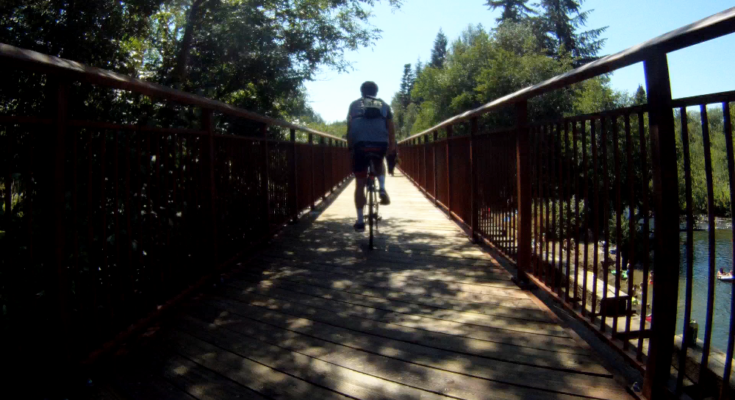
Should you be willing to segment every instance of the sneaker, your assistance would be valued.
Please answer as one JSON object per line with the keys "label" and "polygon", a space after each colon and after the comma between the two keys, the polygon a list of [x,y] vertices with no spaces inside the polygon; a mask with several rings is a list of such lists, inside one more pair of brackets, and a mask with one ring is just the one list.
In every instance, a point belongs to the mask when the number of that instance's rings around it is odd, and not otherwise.
{"label": "sneaker", "polygon": [[355,231],[360,233],[365,231],[365,223],[363,222],[356,222],[354,226]]}
{"label": "sneaker", "polygon": [[386,191],[384,190],[380,190],[379,196],[380,198],[380,204],[383,205],[389,205],[390,203],[390,199]]}

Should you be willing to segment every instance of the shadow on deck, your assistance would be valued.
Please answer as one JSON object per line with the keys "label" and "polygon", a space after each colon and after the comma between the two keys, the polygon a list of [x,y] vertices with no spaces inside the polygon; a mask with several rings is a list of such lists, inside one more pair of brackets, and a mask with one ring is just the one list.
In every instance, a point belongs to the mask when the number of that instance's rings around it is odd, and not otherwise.
{"label": "shadow on deck", "polygon": [[109,362],[96,379],[104,395],[125,398],[208,399],[321,399],[344,398],[371,399],[512,399],[589,397],[594,398],[629,398],[586,345],[573,337],[536,299],[510,282],[510,275],[494,257],[468,241],[462,230],[429,202],[406,178],[398,175],[387,182],[394,204],[380,209],[384,219],[373,251],[366,250],[367,235],[354,233],[353,185],[348,187],[311,223],[304,221],[285,230],[255,257],[244,262],[217,285],[196,297]]}

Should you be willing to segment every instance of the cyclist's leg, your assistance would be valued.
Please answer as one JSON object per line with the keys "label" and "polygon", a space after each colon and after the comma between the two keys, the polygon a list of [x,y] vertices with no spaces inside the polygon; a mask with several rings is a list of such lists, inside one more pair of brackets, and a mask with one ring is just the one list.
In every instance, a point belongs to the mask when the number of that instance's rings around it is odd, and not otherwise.
{"label": "cyclist's leg", "polygon": [[385,150],[381,155],[380,160],[375,162],[376,171],[375,173],[378,179],[379,185],[380,204],[385,205],[390,205],[390,199],[387,193],[385,185],[386,180],[385,171],[385,157],[387,149],[387,145],[386,143]]}

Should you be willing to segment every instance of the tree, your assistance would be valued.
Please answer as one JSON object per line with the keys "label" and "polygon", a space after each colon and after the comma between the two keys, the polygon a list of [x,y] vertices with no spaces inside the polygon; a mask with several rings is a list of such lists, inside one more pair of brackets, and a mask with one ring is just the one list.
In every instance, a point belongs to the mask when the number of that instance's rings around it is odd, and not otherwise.
{"label": "tree", "polygon": [[640,105],[647,104],[647,95],[645,90],[642,85],[639,85],[634,96],[634,97],[633,101],[634,105]]}
{"label": "tree", "polygon": [[592,10],[581,12],[581,5],[584,0],[541,0],[540,6],[545,10],[542,17],[543,27],[550,37],[553,48],[549,49],[552,54],[557,55],[564,52],[569,52],[575,61],[575,65],[580,65],[594,60],[604,44],[605,39],[600,39],[601,35],[608,27],[594,29],[578,33],[578,29],[585,26],[589,14]]}
{"label": "tree", "polygon": [[534,10],[527,6],[528,0],[487,0],[486,5],[493,11],[498,8],[503,9],[500,17],[495,20],[501,23],[506,21],[515,22],[520,22],[528,17],[532,14],[536,14]]}
{"label": "tree", "polygon": [[410,64],[405,64],[402,78],[398,95],[401,107],[405,109],[409,105],[411,101],[411,93],[410,93],[414,83],[414,78],[412,69]]}
{"label": "tree", "polygon": [[443,68],[447,52],[448,41],[446,36],[441,29],[440,29],[434,42],[434,46],[432,50],[431,57],[431,61],[430,66],[437,68]]}

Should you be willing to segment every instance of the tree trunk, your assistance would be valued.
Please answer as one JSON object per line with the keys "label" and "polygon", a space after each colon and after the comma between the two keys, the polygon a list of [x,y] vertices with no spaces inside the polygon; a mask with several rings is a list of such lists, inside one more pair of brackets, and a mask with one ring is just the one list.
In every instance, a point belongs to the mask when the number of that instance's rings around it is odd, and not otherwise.
{"label": "tree trunk", "polygon": [[188,59],[192,44],[193,38],[193,31],[199,16],[199,10],[204,2],[204,0],[194,0],[188,15],[184,34],[178,54],[172,78],[172,82],[175,87],[183,85],[186,77],[186,67],[188,63]]}

